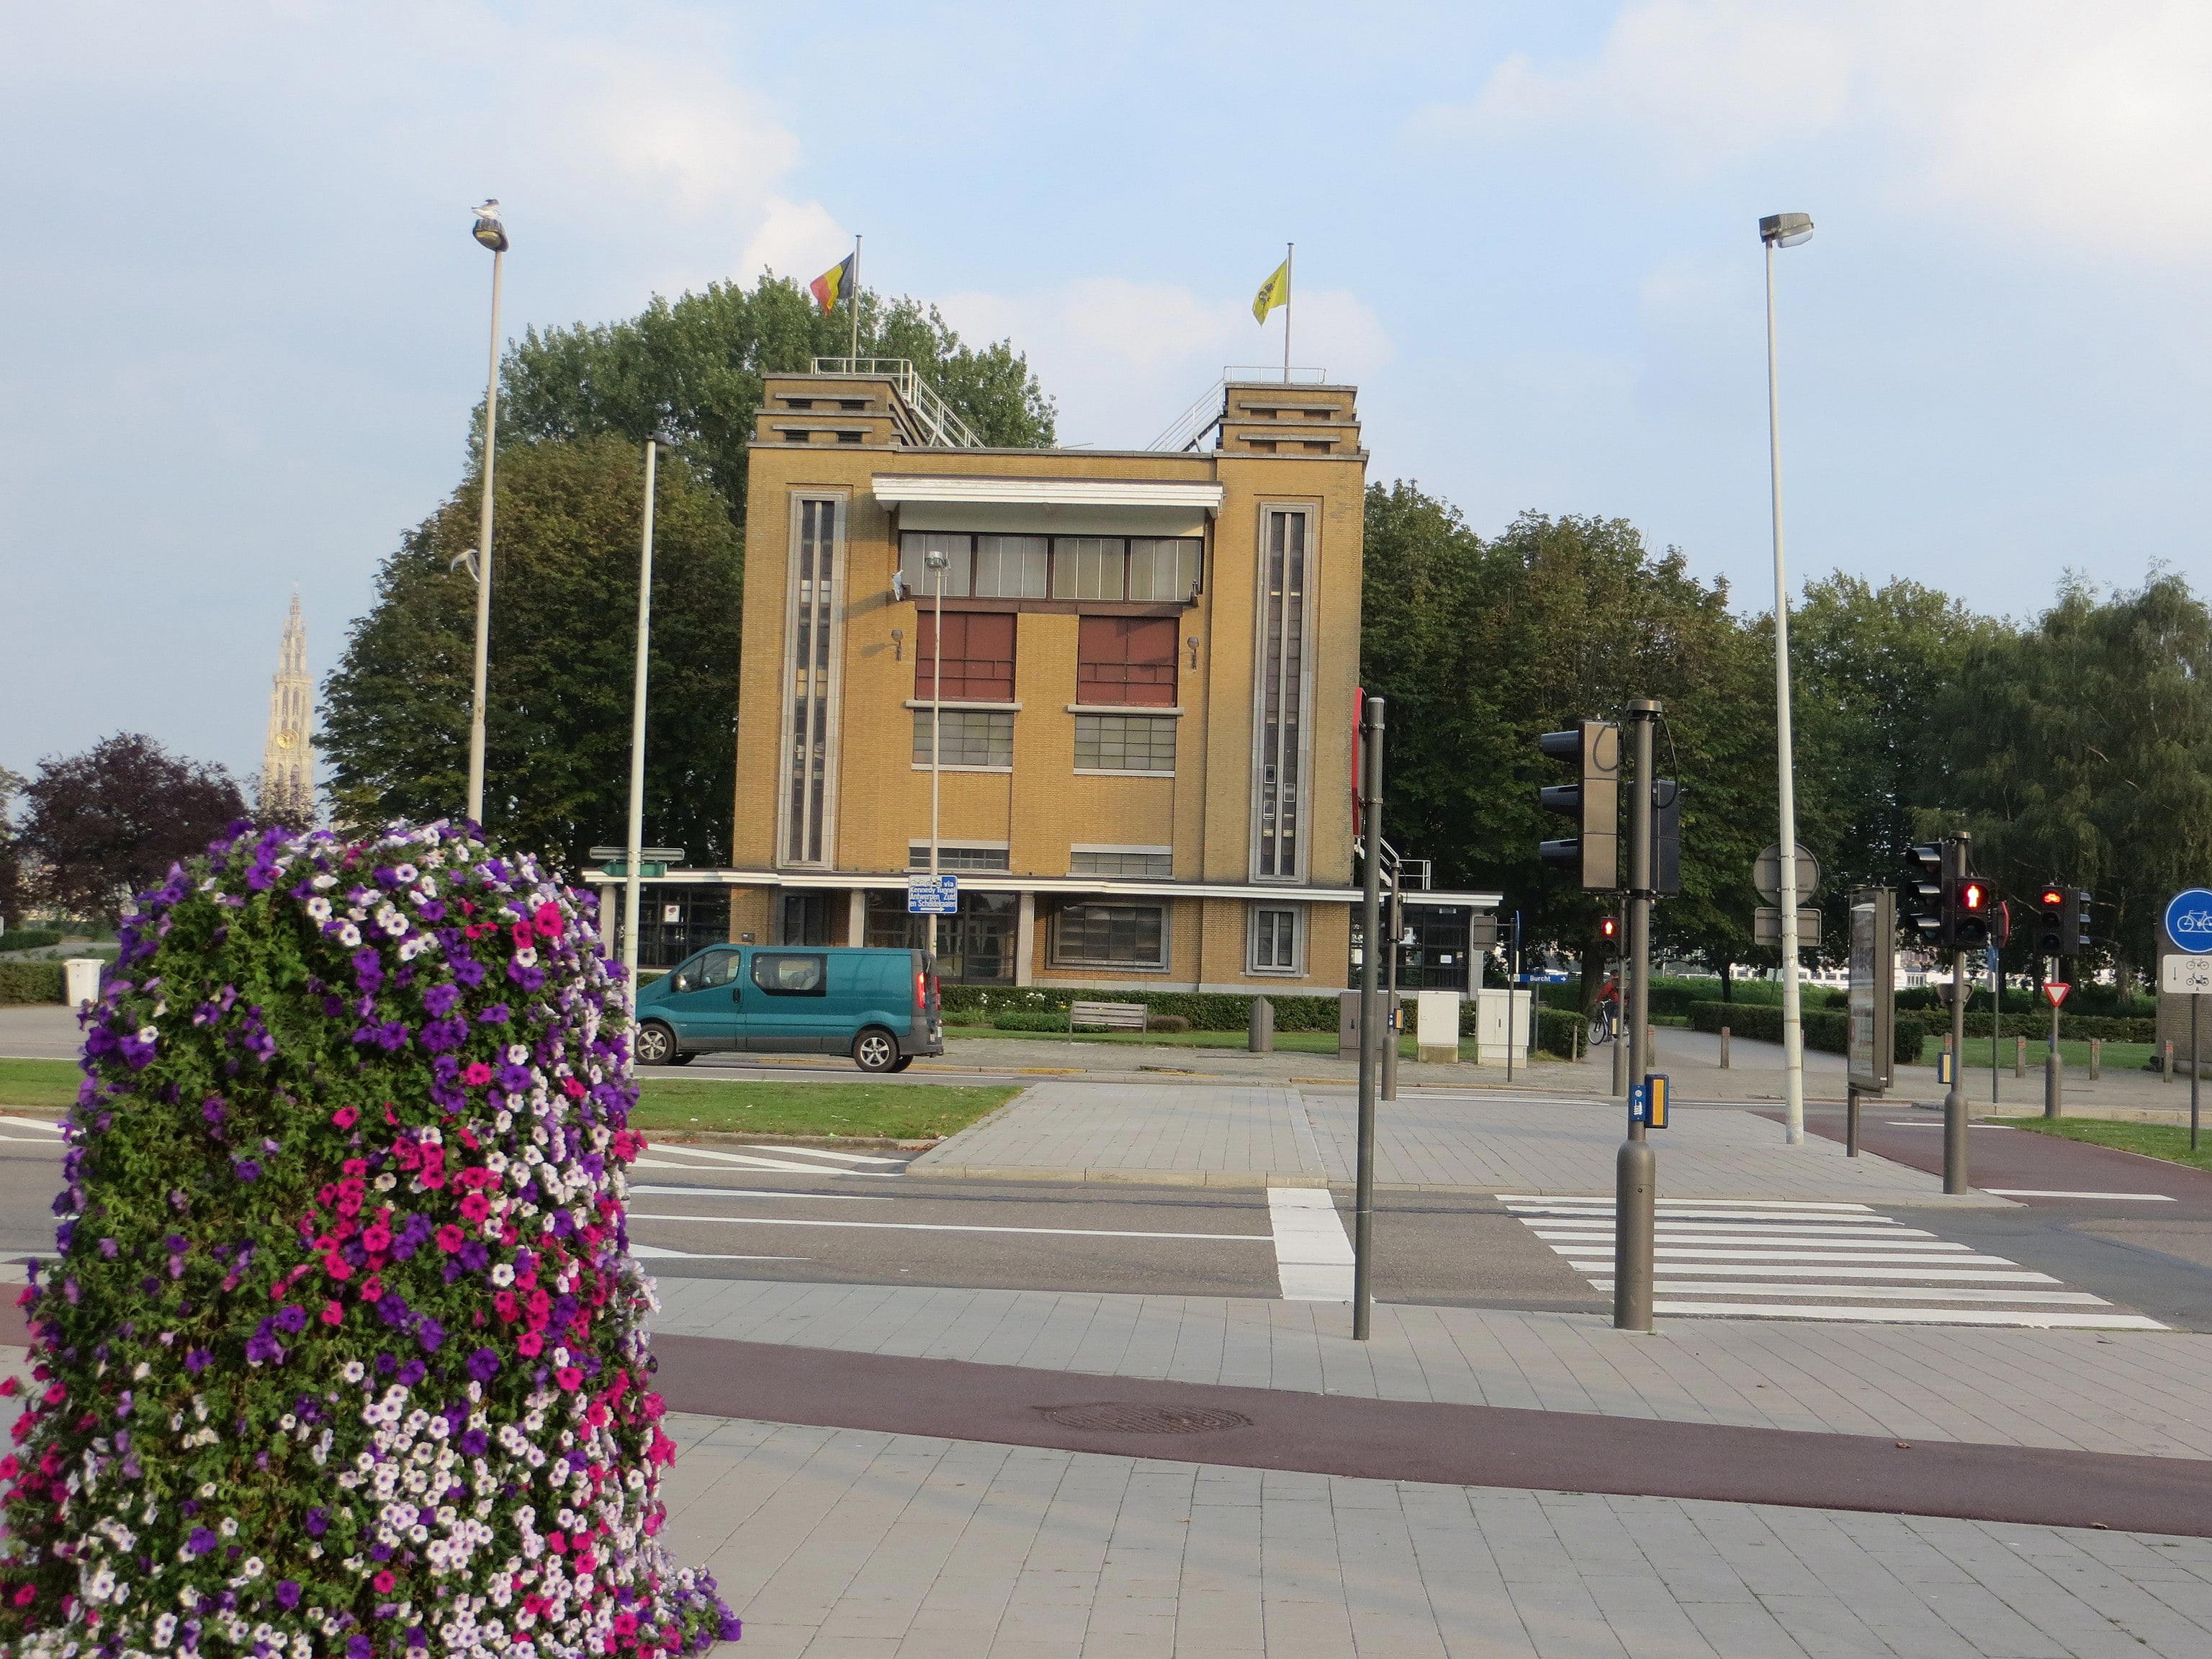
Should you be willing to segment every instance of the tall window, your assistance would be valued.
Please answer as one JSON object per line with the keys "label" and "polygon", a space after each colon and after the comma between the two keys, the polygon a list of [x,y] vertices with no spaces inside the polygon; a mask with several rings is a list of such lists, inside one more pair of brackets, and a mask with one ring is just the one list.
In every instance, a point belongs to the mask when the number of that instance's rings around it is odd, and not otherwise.
{"label": "tall window", "polygon": [[1255,755],[1258,770],[1255,875],[1261,878],[1295,879],[1301,872],[1304,792],[1303,744],[1304,741],[1309,516],[1300,510],[1267,512],[1263,526]]}
{"label": "tall window", "polygon": [[[941,714],[939,765],[947,768],[1006,769],[1012,766],[1012,739],[1014,715],[1010,712],[946,708]],[[932,709],[914,710],[913,765],[927,769],[932,764]]]}
{"label": "tall window", "polygon": [[1178,624],[1175,617],[1085,617],[1079,619],[1076,702],[1085,704],[1174,705],[1176,697]]}
{"label": "tall window", "polygon": [[791,613],[786,667],[791,712],[785,738],[787,762],[785,859],[793,863],[821,863],[824,858],[834,629],[833,599],[839,503],[833,500],[806,500],[798,502],[792,572]]}
{"label": "tall window", "polygon": [[1166,967],[1165,907],[1157,904],[1065,904],[1060,910],[1054,933],[1053,960],[1065,966],[1160,968]]}
{"label": "tall window", "polygon": [[[956,612],[945,615],[942,696],[948,701],[1011,702],[1014,694],[1015,615],[1005,612]],[[916,700],[932,700],[935,687],[936,623],[933,610],[925,606],[920,612],[915,694]]]}
{"label": "tall window", "polygon": [[1076,720],[1073,765],[1077,770],[1172,775],[1176,768],[1176,718],[1078,714]]}

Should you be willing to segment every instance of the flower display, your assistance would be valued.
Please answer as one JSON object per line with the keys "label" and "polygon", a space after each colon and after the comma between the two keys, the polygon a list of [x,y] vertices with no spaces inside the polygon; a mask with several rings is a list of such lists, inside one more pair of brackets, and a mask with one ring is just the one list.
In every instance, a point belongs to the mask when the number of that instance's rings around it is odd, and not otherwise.
{"label": "flower display", "polygon": [[652,1288],[627,1253],[624,1170],[643,1143],[630,1128],[628,992],[599,952],[589,898],[459,828],[441,823],[358,842],[240,827],[136,906],[98,1002],[85,1013],[84,1079],[69,1128],[56,1250],[24,1293],[33,1342],[33,1389],[0,1468],[0,1651],[36,1659],[166,1655],[349,1659],[687,1654],[738,1633],[709,1576],[674,1565],[660,1540],[659,1475],[674,1459],[643,1329]]}

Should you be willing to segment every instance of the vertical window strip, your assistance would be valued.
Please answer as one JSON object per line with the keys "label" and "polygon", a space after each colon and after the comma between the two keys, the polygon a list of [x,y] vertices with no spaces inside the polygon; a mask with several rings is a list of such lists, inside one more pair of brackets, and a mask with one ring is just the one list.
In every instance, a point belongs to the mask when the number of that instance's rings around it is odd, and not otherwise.
{"label": "vertical window strip", "polygon": [[792,713],[788,739],[790,763],[786,859],[794,863],[818,863],[823,860],[831,656],[831,616],[837,503],[817,499],[799,502],[796,556],[793,562],[794,614],[789,661]]}
{"label": "vertical window strip", "polygon": [[1264,556],[1266,583],[1262,623],[1261,730],[1257,875],[1292,879],[1298,872],[1303,793],[1301,770],[1307,519],[1303,513],[1285,511],[1269,514]]}

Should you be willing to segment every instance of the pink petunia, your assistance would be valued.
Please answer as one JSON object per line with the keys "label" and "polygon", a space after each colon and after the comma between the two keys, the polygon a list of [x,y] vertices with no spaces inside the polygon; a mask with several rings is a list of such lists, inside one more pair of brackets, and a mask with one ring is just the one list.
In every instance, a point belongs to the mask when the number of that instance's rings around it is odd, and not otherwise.
{"label": "pink petunia", "polygon": [[583,1374],[580,1369],[574,1367],[560,1367],[555,1372],[556,1381],[564,1391],[574,1392],[582,1385]]}
{"label": "pink petunia", "polygon": [[349,1129],[358,1120],[359,1113],[356,1108],[349,1105],[338,1109],[331,1114],[331,1122],[342,1129]]}
{"label": "pink petunia", "polygon": [[517,1338],[517,1350],[526,1357],[534,1358],[543,1352],[544,1338],[536,1331],[526,1331]]}
{"label": "pink petunia", "polygon": [[373,1586],[379,1595],[389,1594],[397,1585],[397,1577],[388,1569],[376,1574],[372,1581]]}
{"label": "pink petunia", "polygon": [[565,921],[557,905],[549,902],[537,907],[533,919],[535,930],[538,935],[549,939],[560,939],[565,929]]}
{"label": "pink petunia", "polygon": [[343,1307],[337,1301],[326,1301],[320,1313],[320,1322],[328,1326],[336,1327],[342,1322],[343,1316]]}
{"label": "pink petunia", "polygon": [[489,1065],[481,1061],[470,1063],[463,1071],[463,1080],[468,1086],[482,1086],[491,1082],[495,1075],[493,1068]]}
{"label": "pink petunia", "polygon": [[480,1192],[470,1192],[461,1199],[459,1208],[464,1218],[472,1222],[481,1222],[489,1215],[489,1200]]}
{"label": "pink petunia", "polygon": [[466,1235],[461,1228],[453,1224],[447,1224],[437,1230],[434,1239],[441,1249],[448,1254],[458,1252],[465,1242]]}

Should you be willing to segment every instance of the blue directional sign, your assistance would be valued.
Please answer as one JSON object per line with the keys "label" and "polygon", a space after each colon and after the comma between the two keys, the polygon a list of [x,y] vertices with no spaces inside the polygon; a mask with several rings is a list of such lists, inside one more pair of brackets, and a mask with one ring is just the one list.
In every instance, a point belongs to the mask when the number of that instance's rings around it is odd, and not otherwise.
{"label": "blue directional sign", "polygon": [[2212,954],[2212,890],[2194,887],[2177,894],[2166,906],[2164,919],[2166,934],[2177,949],[2195,955]]}
{"label": "blue directional sign", "polygon": [[908,886],[908,909],[910,914],[954,915],[957,913],[957,877],[951,874],[942,874],[933,878],[927,876],[910,877]]}

